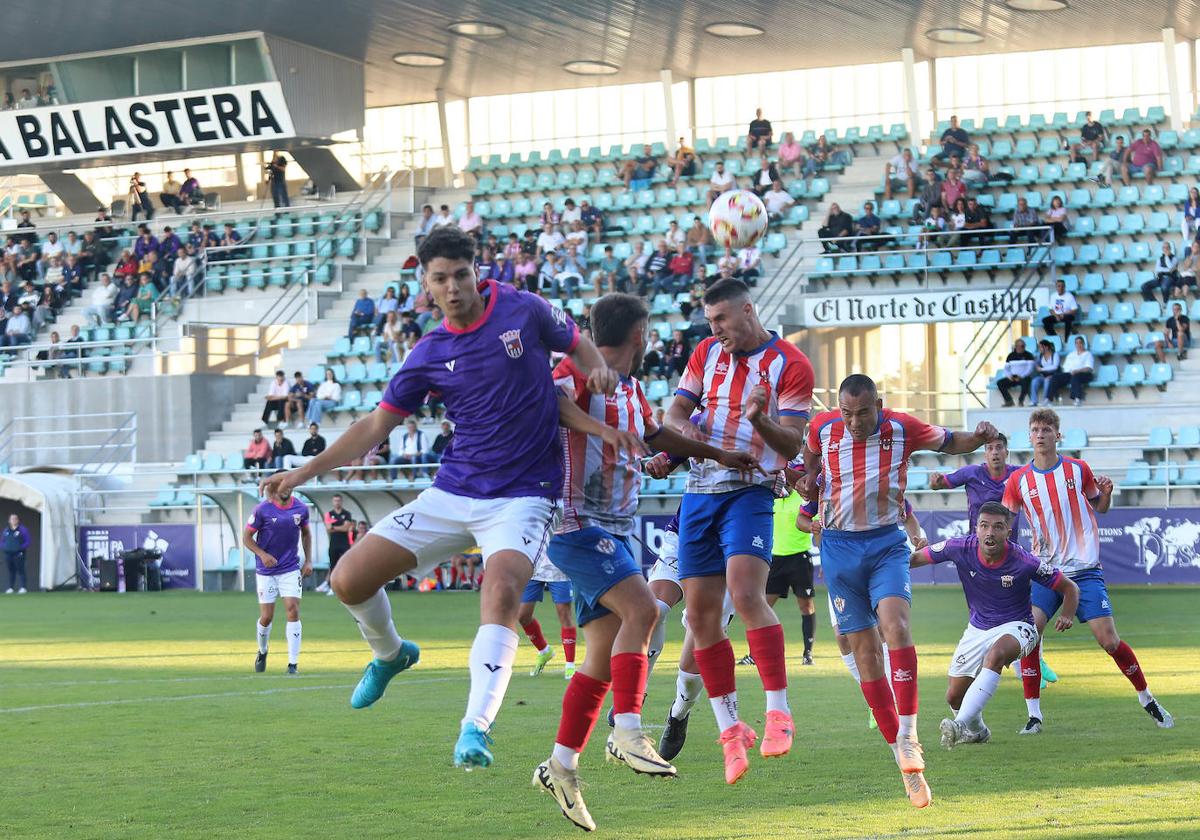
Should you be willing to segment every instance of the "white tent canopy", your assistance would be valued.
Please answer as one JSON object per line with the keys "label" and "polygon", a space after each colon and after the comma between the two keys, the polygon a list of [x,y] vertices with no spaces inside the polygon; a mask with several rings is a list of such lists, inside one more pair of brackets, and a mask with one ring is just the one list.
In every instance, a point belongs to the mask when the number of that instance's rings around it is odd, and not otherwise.
{"label": "white tent canopy", "polygon": [[52,473],[29,472],[18,474],[0,474],[0,498],[15,501],[40,513],[42,526],[40,538],[40,565],[39,588],[50,589],[63,583],[75,575],[77,568],[77,530],[75,521],[73,500],[74,480],[69,476]]}

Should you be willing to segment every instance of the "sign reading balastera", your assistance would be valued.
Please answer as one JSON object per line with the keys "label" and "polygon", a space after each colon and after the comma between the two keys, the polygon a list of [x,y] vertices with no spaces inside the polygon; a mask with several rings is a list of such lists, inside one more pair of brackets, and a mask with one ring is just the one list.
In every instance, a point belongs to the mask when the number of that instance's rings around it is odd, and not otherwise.
{"label": "sign reading balastera", "polygon": [[982,321],[1032,317],[1047,297],[1044,291],[1030,289],[1025,291],[995,290],[932,291],[914,290],[888,294],[828,297],[806,297],[803,301],[803,324],[809,328],[826,327],[868,326],[898,323],[933,323],[949,321]]}
{"label": "sign reading balastera", "polygon": [[294,127],[278,82],[201,90],[0,112],[0,164],[34,164],[236,143],[294,137]]}

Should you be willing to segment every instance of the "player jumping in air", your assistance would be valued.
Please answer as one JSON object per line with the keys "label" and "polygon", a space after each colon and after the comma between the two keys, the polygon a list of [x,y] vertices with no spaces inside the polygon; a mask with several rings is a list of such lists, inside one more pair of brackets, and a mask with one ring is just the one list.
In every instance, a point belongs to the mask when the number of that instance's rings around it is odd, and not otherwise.
{"label": "player jumping in air", "polygon": [[642,475],[637,457],[643,441],[673,455],[712,460],[726,469],[744,472],[756,470],[758,463],[750,454],[722,450],[657,426],[640,384],[631,374],[640,366],[648,331],[648,311],[639,297],[623,294],[608,294],[593,305],[591,326],[595,341],[606,364],[622,376],[613,397],[589,393],[584,376],[570,359],[562,361],[553,373],[559,390],[566,470],[563,519],[546,552],[553,563],[570,577],[576,591],[577,619],[584,632],[586,655],[564,694],[561,720],[552,755],[536,769],[532,782],[555,797],[565,817],[585,831],[596,828],[581,795],[577,774],[578,760],[596,722],[610,686],[613,692],[614,726],[607,743],[607,758],[648,776],[675,776],[675,768],[660,757],[642,728],[641,711],[648,668],[647,648],[659,611],[630,544]]}
{"label": "player jumping in air", "polygon": [[575,648],[577,632],[572,610],[573,592],[569,579],[552,564],[546,555],[542,554],[536,561],[533,575],[522,594],[518,622],[538,654],[530,675],[538,676],[553,657],[554,651],[545,638],[540,624],[534,615],[535,606],[542,601],[546,590],[550,593],[560,626],[560,634],[565,661],[564,672],[567,680],[575,673]]}
{"label": "player jumping in air", "polygon": [[[764,757],[782,756],[791,749],[795,728],[788,703],[784,636],[779,620],[767,603],[765,589],[772,553],[773,509],[775,476],[758,476],[705,461],[693,461],[679,513],[679,571],[688,605],[689,625],[695,636],[695,656],[721,732],[726,782],[734,785],[749,769],[747,751],[754,746],[758,734],[739,719],[735,677],[735,656],[722,619],[726,587],[745,627],[748,645],[766,692],[765,732],[760,750]],[[720,280],[704,294],[704,312],[714,335],[701,341],[691,355],[664,422],[676,431],[719,447],[734,447],[757,458],[766,472],[776,473],[801,451],[812,396],[813,372],[808,358],[793,345],[761,325],[747,288],[740,280]],[[697,408],[702,413],[697,425],[690,421]]]}
{"label": "player jumping in air", "polygon": [[[307,506],[292,494],[290,487],[266,494],[266,498],[254,509],[244,529],[243,544],[256,557],[256,585],[261,614],[256,625],[258,652],[254,666],[257,673],[265,670],[276,599],[283,598],[287,617],[286,634],[288,653],[287,673],[296,675],[302,635],[299,607],[303,589],[302,578],[312,574],[312,539]],[[303,545],[304,561],[301,566],[297,549],[299,543]]]}
{"label": "player jumping in air", "polygon": [[[1096,514],[1110,510],[1114,485],[1107,476],[1094,476],[1086,461],[1059,455],[1060,419],[1054,410],[1039,408],[1030,413],[1029,427],[1034,459],[1009,476],[1002,503],[1012,512],[1024,512],[1033,531],[1033,550],[1037,556],[1056,565],[1079,586],[1080,594],[1076,617],[1087,624],[1098,643],[1111,657],[1136,690],[1139,702],[1160,728],[1173,727],[1173,717],[1153,698],[1135,653],[1118,635],[1100,561],[1100,542]],[[1039,657],[1036,651],[1020,660],[1029,718],[1021,734],[1037,734],[1042,728],[1044,719],[1040,707]],[[1039,634],[1063,604],[1062,595],[1035,582],[1033,589],[1033,613]]]}
{"label": "player jumping in air", "polygon": [[990,733],[981,713],[999,683],[1003,667],[1037,650],[1038,632],[1033,623],[1031,588],[1035,583],[1059,593],[1064,599],[1064,611],[1055,624],[1060,633],[1071,628],[1080,593],[1076,584],[1047,562],[1038,559],[1011,540],[1013,514],[997,501],[986,501],[976,509],[976,526],[974,535],[952,538],[912,553],[912,568],[947,561],[955,564],[969,610],[969,622],[952,657],[946,699],[956,717],[942,720],[940,727],[942,745],[949,749],[960,743],[984,743],[990,739]]}
{"label": "player jumping in air", "polygon": [[[922,773],[925,765],[916,729],[918,707],[917,656],[909,627],[911,591],[909,572],[910,553],[898,525],[902,521],[909,458],[919,449],[958,455],[969,452],[994,439],[997,433],[990,423],[980,423],[972,434],[932,426],[910,415],[884,409],[873,379],[857,373],[845,379],[838,388],[838,410],[825,412],[812,419],[805,450],[805,496],[813,497],[817,472],[823,469],[824,485],[820,499],[822,523],[822,567],[842,633],[847,634],[861,679],[860,687],[887,743],[891,746],[911,803],[917,808],[928,806],[932,795]],[[890,674],[885,674],[877,623],[890,650]]]}
{"label": "player jumping in air", "polygon": [[299,468],[263,482],[277,491],[299,485],[367,453],[435,392],[456,421],[454,441],[446,448],[433,486],[380,521],[342,557],[332,577],[332,588],[354,617],[374,654],[351,698],[352,707],[363,708],[379,700],[391,678],[418,662],[419,648],[398,635],[383,584],[405,573],[420,577],[452,555],[479,544],[485,561],[479,628],[469,656],[471,688],[454,756],[455,764],[468,769],[492,765],[490,730],[510,680],[518,642],[514,627],[523,590],[549,534],[563,480],[558,424],[558,401],[550,371],[550,352],[569,353],[585,377],[588,391],[612,394],[618,379],[566,313],[537,296],[490,280],[479,283],[474,264],[474,240],[454,227],[444,227],[424,239],[418,252],[426,287],[446,317],[443,324],[421,338],[390,383],[379,407],[351,426],[323,452]]}

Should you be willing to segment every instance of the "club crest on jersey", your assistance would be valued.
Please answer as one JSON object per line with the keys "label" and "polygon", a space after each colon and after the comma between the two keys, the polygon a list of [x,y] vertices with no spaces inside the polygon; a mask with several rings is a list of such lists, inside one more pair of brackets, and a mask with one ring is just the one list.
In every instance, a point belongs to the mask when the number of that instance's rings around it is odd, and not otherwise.
{"label": "club crest on jersey", "polygon": [[299,526],[301,523],[302,515],[298,513],[293,513],[293,521],[295,525]]}
{"label": "club crest on jersey", "polygon": [[1031,500],[1038,497],[1038,488],[1035,486],[1028,488],[1028,496]]}
{"label": "club crest on jersey", "polygon": [[1072,478],[1068,478],[1065,483],[1068,490],[1074,490],[1076,486],[1076,481]]}
{"label": "club crest on jersey", "polygon": [[845,608],[845,602],[843,598],[839,596],[835,598],[833,602],[835,609],[838,613],[844,612]]}
{"label": "club crest on jersey", "polygon": [[1002,575],[1000,579],[1003,588],[1010,588],[1013,586],[1014,578],[1012,575]]}
{"label": "club crest on jersey", "polygon": [[882,437],[879,444],[882,451],[890,451],[892,448],[892,439],[888,437]]}
{"label": "club crest on jersey", "polygon": [[521,338],[521,332],[518,328],[504,332],[499,335],[499,339],[503,342],[507,355],[511,358],[515,359],[520,358],[523,354],[523,344]]}
{"label": "club crest on jersey", "polygon": [[596,548],[597,552],[608,555],[611,555],[615,553],[615,544],[610,538],[601,538],[596,544]]}

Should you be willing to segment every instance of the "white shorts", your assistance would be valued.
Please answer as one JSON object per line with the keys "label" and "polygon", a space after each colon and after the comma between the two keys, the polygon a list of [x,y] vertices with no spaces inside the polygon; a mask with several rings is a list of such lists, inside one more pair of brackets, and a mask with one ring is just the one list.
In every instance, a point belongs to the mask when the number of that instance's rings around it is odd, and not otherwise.
{"label": "white shorts", "polygon": [[265,575],[256,573],[256,585],[259,604],[274,604],[279,597],[301,599],[303,590],[301,574],[299,568],[279,575]]}
{"label": "white shorts", "polygon": [[1035,626],[1025,621],[1012,621],[987,630],[977,628],[972,625],[967,626],[954,652],[948,672],[950,677],[975,677],[980,671],[986,654],[999,638],[1006,635],[1011,636],[1017,640],[1020,646],[1020,656],[1023,657],[1033,652],[1038,645],[1038,634]]}
{"label": "white shorts", "polygon": [[[682,593],[683,588],[678,572],[678,559],[677,555],[678,539],[678,534],[667,530],[663,535],[663,544],[658,558],[648,574],[647,578],[649,583],[665,580],[674,583]],[[735,611],[727,589],[723,606],[724,613],[722,626],[727,627],[731,622]],[[681,617],[681,622],[686,630],[688,629],[686,608]]]}
{"label": "white shorts", "polygon": [[480,546],[484,560],[499,551],[510,550],[526,555],[532,567],[543,550],[551,534],[558,507],[553,500],[540,497],[477,499],[455,495],[433,487],[423,491],[411,502],[381,518],[369,532],[384,538],[412,552],[417,557],[417,566],[406,573],[419,578],[428,574],[441,563],[475,545]]}

